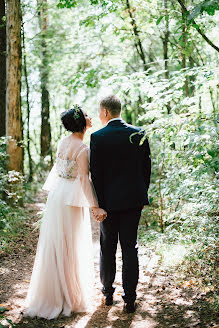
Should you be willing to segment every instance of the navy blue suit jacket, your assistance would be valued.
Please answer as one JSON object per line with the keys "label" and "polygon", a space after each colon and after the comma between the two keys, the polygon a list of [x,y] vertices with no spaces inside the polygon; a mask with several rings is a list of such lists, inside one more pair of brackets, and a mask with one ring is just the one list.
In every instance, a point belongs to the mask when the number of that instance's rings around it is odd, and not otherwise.
{"label": "navy blue suit jacket", "polygon": [[150,150],[147,138],[146,137],[142,145],[139,144],[144,134],[141,129],[128,124],[122,120],[110,121],[107,126],[99,130],[91,135],[90,147],[91,151],[90,164],[91,176],[95,189],[100,207],[108,211],[114,211],[140,207],[149,204],[148,199],[148,191],[150,180],[151,169]]}

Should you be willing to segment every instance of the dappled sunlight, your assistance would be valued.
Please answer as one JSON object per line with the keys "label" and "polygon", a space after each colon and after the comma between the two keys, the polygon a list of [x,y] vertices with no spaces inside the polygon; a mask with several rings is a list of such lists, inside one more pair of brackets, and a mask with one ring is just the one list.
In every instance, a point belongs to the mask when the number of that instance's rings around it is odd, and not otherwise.
{"label": "dappled sunlight", "polygon": [[[217,221],[218,217],[218,95],[219,11],[218,0],[187,1],[149,0],[6,0],[0,3],[0,246],[0,327],[31,328],[216,328],[218,309],[217,283],[218,265]],[[139,241],[139,282],[137,288],[136,313],[127,314],[124,309],[122,277],[122,251],[118,242],[116,257],[115,291],[112,306],[106,306],[101,292],[100,271],[100,242],[99,223],[91,217],[93,247],[91,245],[89,221],[76,220],[75,211],[88,212],[88,206],[98,205],[90,181],[92,177],[100,206],[113,209],[131,209],[147,203],[143,208],[138,231]],[[94,261],[94,292],[86,313],[73,313],[68,317],[61,315],[53,320],[24,317],[25,301],[31,278],[40,229],[42,222],[47,224],[40,254],[40,266],[35,309],[51,283],[57,282],[55,290],[59,290],[60,309],[71,302],[75,303],[75,294],[79,299],[88,296],[89,282],[82,294],[79,287],[85,283],[92,269],[92,261],[84,260],[90,251]],[[55,172],[54,181],[63,197],[58,204],[59,192],[52,193],[55,197],[50,205],[52,215],[44,216],[48,193],[41,189],[49,173]],[[108,119],[121,115],[127,133],[137,126],[136,135],[127,142],[127,154],[122,143],[124,130],[115,122],[109,123]],[[90,147],[90,152],[73,151],[73,140]],[[107,142],[108,128],[97,131],[108,123],[115,127]],[[89,241],[75,228],[83,225],[84,231],[89,230]],[[124,247],[124,256],[130,264],[134,255]],[[85,175],[92,195],[92,202],[82,181]],[[110,94],[114,95],[109,102],[99,101]],[[138,144],[133,141],[138,135],[142,137]],[[81,159],[86,153],[84,165],[80,165]],[[66,296],[65,289],[71,292],[72,297]],[[80,191],[72,187],[75,182]],[[103,268],[107,260],[103,255]],[[40,309],[46,310],[44,301]],[[44,273],[48,280],[43,284]],[[94,153],[100,156],[94,161]],[[82,166],[87,166],[82,175]],[[125,221],[124,228],[129,232]],[[143,155],[138,158],[139,150]]]}
{"label": "dappled sunlight", "polygon": [[188,252],[188,248],[184,245],[180,244],[173,244],[169,246],[167,246],[167,249],[163,249],[163,247],[160,248],[162,248],[161,253],[162,251],[162,263],[164,267],[173,267],[179,264],[183,261],[185,257]]}
{"label": "dappled sunlight", "polygon": [[63,317],[61,314],[57,319],[49,321],[42,319],[23,318],[22,311],[29,283],[34,258],[34,254],[16,258],[16,271],[13,271],[14,277],[13,283],[9,285],[10,279],[11,268],[6,260],[5,265],[8,269],[4,271],[4,275],[8,275],[8,282],[7,293],[2,301],[9,309],[5,313],[7,318],[11,319],[16,323],[16,327],[23,328],[31,327],[36,328],[46,327],[53,328],[63,327],[68,328],[145,328],[160,328],[175,327],[186,328],[190,327],[205,328],[209,318],[204,314],[208,311],[201,312],[199,302],[200,297],[197,290],[186,286],[182,284],[180,286],[175,280],[175,276],[169,273],[164,269],[169,266],[179,264],[182,259],[186,254],[186,250],[183,245],[174,245],[162,251],[163,257],[158,251],[158,249],[140,245],[139,250],[140,274],[137,292],[138,296],[136,313],[130,314],[125,313],[124,304],[121,295],[123,291],[122,286],[121,270],[122,266],[121,255],[121,249],[118,244],[117,263],[117,271],[115,284],[116,288],[114,295],[114,305],[110,307],[105,306],[103,302],[103,297],[100,291],[101,284],[99,278],[99,223],[93,220],[92,224],[95,271],[95,291],[88,313],[74,313],[69,317]]}
{"label": "dappled sunlight", "polygon": [[10,273],[12,271],[10,269],[2,266],[1,268],[0,266],[0,274],[2,275],[6,275]]}
{"label": "dappled sunlight", "polygon": [[[23,328],[34,327],[32,328],[47,327],[56,328],[60,327],[71,328],[107,328],[160,328],[175,327],[186,328],[191,327],[204,328],[209,320],[207,303],[203,303],[202,298],[206,296],[201,296],[192,283],[184,281],[180,284],[176,280],[177,270],[174,274],[170,274],[167,269],[174,268],[181,263],[189,250],[182,244],[162,245],[161,243],[144,245],[139,244],[139,262],[140,266],[139,281],[137,292],[138,296],[136,313],[127,315],[124,311],[124,304],[121,296],[123,291],[122,286],[122,263],[121,248],[118,243],[117,260],[117,271],[115,283],[116,289],[114,295],[114,305],[111,307],[106,307],[103,303],[103,298],[100,290],[101,286],[99,276],[99,223],[92,219],[91,220],[93,239],[93,246],[95,273],[95,292],[88,313],[74,313],[69,317],[60,316],[55,320],[49,321],[41,319],[37,319],[23,318],[22,311],[27,291],[36,249],[35,250],[38,234],[38,230],[34,231],[34,242],[32,237],[29,241],[33,245],[31,253],[21,253],[21,256],[14,256],[10,259],[5,259],[2,264],[2,274],[5,284],[1,289],[5,290],[3,299],[0,301],[9,309],[5,313],[8,319],[12,319],[16,323],[16,327]],[[44,208],[44,202],[38,201],[35,208],[35,213]],[[35,227],[31,226],[31,233]],[[204,305],[207,310],[202,310]],[[200,308],[200,301],[203,306]]]}

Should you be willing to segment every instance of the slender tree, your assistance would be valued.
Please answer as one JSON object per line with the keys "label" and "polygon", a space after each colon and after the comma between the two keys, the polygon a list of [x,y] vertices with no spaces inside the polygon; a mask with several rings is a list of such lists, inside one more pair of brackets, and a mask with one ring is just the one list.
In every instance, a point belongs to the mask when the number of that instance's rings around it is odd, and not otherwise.
{"label": "slender tree", "polygon": [[[164,65],[165,71],[164,75],[167,80],[169,79],[169,59],[168,55],[169,39],[169,24],[168,7],[168,2],[169,1],[165,0],[163,2],[165,14],[165,26],[164,35],[162,39],[163,45],[163,51]],[[170,103],[167,104],[167,109],[169,115],[171,109],[170,104]]]}
{"label": "slender tree", "polygon": [[22,33],[23,53],[23,69],[26,87],[26,96],[27,116],[27,150],[29,166],[29,176],[28,181],[31,182],[33,178],[33,162],[31,154],[30,145],[30,106],[29,97],[30,91],[28,77],[27,69],[26,52],[25,37],[24,24],[22,20]]}
{"label": "slender tree", "polygon": [[44,158],[45,156],[50,155],[52,163],[52,159],[51,138],[50,113],[50,106],[49,99],[48,82],[49,74],[48,61],[48,57],[47,44],[46,40],[48,28],[47,17],[47,0],[38,0],[38,12],[39,22],[41,33],[41,65],[40,69],[41,83],[41,157]]}
{"label": "slender tree", "polygon": [[[193,26],[206,42],[218,52],[219,52],[219,47],[216,46],[203,32],[196,23],[194,19],[191,19],[192,26]],[[188,13],[189,15],[189,13],[184,2],[184,0],[177,0],[181,7],[183,12],[187,15]]]}
{"label": "slender tree", "polygon": [[126,8],[128,12],[130,18],[132,29],[132,30],[134,37],[134,42],[136,50],[142,62],[144,70],[146,70],[149,68],[146,62],[146,59],[142,43],[136,20],[134,14],[133,9],[130,4],[130,0],[126,0]]}
{"label": "slender tree", "polygon": [[22,138],[22,127],[21,104],[21,15],[20,0],[7,0],[6,4],[7,6],[7,77],[6,100],[6,135],[9,137],[7,149],[7,152],[9,156],[9,165],[8,169],[23,172],[23,161]]}
{"label": "slender tree", "polygon": [[164,0],[165,19],[165,28],[163,40],[163,55],[164,59],[165,73],[165,78],[168,79],[169,79],[169,74],[168,59],[168,53],[169,35],[169,24],[168,9],[167,5],[168,1],[166,0]]}
{"label": "slender tree", "polygon": [[[186,21],[186,12],[184,7],[181,8],[182,18],[182,45],[181,50],[182,64],[182,68],[185,69],[186,69],[187,65],[186,54],[185,52],[187,43],[187,38]],[[185,96],[189,96],[189,88],[188,79],[186,75],[184,83],[184,94]]]}
{"label": "slender tree", "polygon": [[4,18],[5,18],[5,2],[4,0],[0,0],[0,78],[0,129],[0,136],[5,136],[6,132],[6,26]]}

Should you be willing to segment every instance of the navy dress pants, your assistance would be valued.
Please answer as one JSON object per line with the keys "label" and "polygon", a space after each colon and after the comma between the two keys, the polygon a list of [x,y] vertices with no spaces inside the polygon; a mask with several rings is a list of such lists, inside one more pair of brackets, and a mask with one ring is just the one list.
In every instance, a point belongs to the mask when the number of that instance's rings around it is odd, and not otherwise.
{"label": "navy dress pants", "polygon": [[136,289],[138,281],[139,273],[138,254],[137,233],[142,208],[135,208],[126,210],[107,212],[107,217],[100,225],[100,244],[101,248],[100,253],[100,278],[103,286],[102,291],[105,296],[109,296],[113,294],[114,290],[113,284],[116,272],[116,253],[118,240],[119,239],[122,251],[122,262],[123,260],[122,275],[123,287],[124,291],[123,298],[125,303],[134,302],[136,298]]}

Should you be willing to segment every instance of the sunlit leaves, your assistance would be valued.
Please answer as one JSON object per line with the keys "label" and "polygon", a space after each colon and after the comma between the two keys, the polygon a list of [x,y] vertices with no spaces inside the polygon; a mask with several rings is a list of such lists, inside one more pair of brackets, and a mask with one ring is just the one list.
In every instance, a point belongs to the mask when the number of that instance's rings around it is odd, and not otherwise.
{"label": "sunlit leaves", "polygon": [[[198,68],[190,69],[172,72],[168,81],[162,77],[163,71],[159,71],[148,75],[142,72],[133,74],[130,76],[119,76],[115,77],[110,80],[115,89],[121,92],[121,97],[124,92],[129,94],[131,98],[136,96],[136,90],[140,90],[145,102],[142,103],[143,112],[140,116],[140,122],[144,122],[146,133],[149,137],[152,150],[152,154],[153,168],[156,179],[151,192],[154,203],[159,202],[159,196],[156,192],[160,173],[161,162],[165,163],[162,170],[162,182],[161,180],[164,211],[163,215],[165,223],[167,226],[177,222],[177,226],[182,227],[187,219],[187,213],[183,209],[185,203],[191,202],[193,205],[193,215],[197,215],[213,208],[214,204],[207,206],[209,198],[215,201],[216,195],[215,182],[219,164],[217,158],[219,158],[216,144],[217,134],[215,123],[212,119],[214,115],[210,98],[210,94],[206,94],[209,86],[215,89],[217,82],[217,70],[212,70],[206,67],[200,67]],[[182,89],[186,77],[193,77],[194,89],[194,94],[190,97],[184,97]],[[208,98],[207,106],[200,108],[200,96],[203,102]],[[169,102],[172,106],[169,115],[166,108]],[[191,216],[191,208],[189,212]]]}
{"label": "sunlit leaves", "polygon": [[205,0],[198,4],[194,7],[192,11],[187,17],[188,21],[192,21],[193,20],[198,16],[204,12],[207,12],[207,14],[212,15],[214,15],[216,10],[219,10],[219,1],[217,0]]}
{"label": "sunlit leaves", "polygon": [[160,25],[159,24],[163,18],[164,16],[163,15],[159,17],[156,22],[156,25]]}
{"label": "sunlit leaves", "polygon": [[66,8],[64,7],[68,8],[75,7],[78,3],[78,1],[76,0],[59,0],[59,3],[57,5],[58,8]]}

